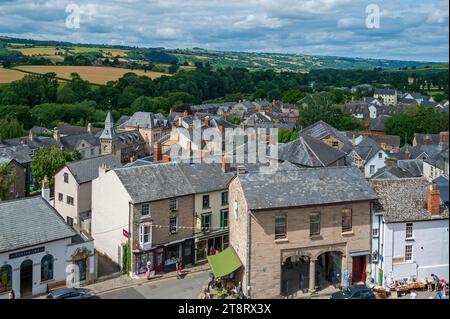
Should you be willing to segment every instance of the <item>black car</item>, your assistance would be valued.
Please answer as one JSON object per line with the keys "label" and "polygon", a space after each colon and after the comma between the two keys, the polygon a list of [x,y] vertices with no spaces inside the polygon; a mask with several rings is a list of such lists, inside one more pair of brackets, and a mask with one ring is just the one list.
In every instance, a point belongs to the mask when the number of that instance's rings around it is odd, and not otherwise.
{"label": "black car", "polygon": [[338,292],[332,294],[330,299],[375,299],[375,295],[374,295],[372,290],[364,285],[355,285],[345,288]]}
{"label": "black car", "polygon": [[47,295],[47,299],[96,299],[98,298],[92,290],[84,288],[63,288],[53,291]]}

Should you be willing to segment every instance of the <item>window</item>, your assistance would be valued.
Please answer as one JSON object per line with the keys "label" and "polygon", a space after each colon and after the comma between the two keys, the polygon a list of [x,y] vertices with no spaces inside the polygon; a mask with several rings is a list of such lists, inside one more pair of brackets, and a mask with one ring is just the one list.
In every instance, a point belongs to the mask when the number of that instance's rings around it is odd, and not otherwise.
{"label": "window", "polygon": [[228,191],[224,191],[226,192],[222,192],[221,195],[221,205],[223,206],[228,205]]}
{"label": "window", "polygon": [[149,204],[147,203],[143,204],[142,203],[141,210],[141,215],[143,216],[147,216],[151,213],[150,212]]}
{"label": "window", "polygon": [[5,265],[1,267],[0,268],[0,293],[7,291],[12,289],[12,267],[9,265]]}
{"label": "window", "polygon": [[373,230],[372,228],[372,236],[374,237],[378,237],[379,235],[378,230],[379,232],[378,228],[374,228]]}
{"label": "window", "polygon": [[211,213],[207,213],[209,214],[202,214],[201,219],[201,225],[202,231],[210,231],[211,229],[211,223],[212,217]]}
{"label": "window", "polygon": [[320,235],[320,212],[314,212],[310,213],[310,236],[319,235]]}
{"label": "window", "polygon": [[406,239],[410,239],[413,238],[413,223],[406,223]]}
{"label": "window", "polygon": [[279,239],[286,238],[286,215],[279,215],[275,216],[275,239]]}
{"label": "window", "polygon": [[63,200],[63,194],[62,193],[58,193],[58,199],[61,203]]}
{"label": "window", "polygon": [[178,209],[178,200],[175,198],[173,198],[169,200],[169,205],[170,211],[174,211]]}
{"label": "window", "polygon": [[170,234],[176,234],[177,232],[177,217],[172,217],[171,219],[170,217],[169,226],[169,230]]}
{"label": "window", "polygon": [[338,147],[339,144],[338,141],[333,141],[332,144],[333,147]]}
{"label": "window", "polygon": [[227,228],[228,226],[228,210],[221,210],[221,222],[220,227],[223,228]]}
{"label": "window", "polygon": [[67,224],[71,226],[73,226],[73,223],[74,221],[72,217],[67,216]]}
{"label": "window", "polygon": [[369,167],[370,171],[370,173],[372,176],[375,172],[375,166],[374,165],[370,165],[370,169]]}
{"label": "window", "polygon": [[382,152],[379,152],[378,154],[378,158],[381,159],[382,159],[383,155],[382,157]]}
{"label": "window", "polygon": [[142,245],[150,243],[151,239],[151,225],[149,224],[141,224],[140,227],[140,244]]}
{"label": "window", "polygon": [[53,279],[53,256],[51,255],[47,255],[43,257],[41,261],[41,281],[47,281]]}
{"label": "window", "polygon": [[202,201],[202,206],[205,210],[205,208],[210,208],[210,206],[209,195],[204,195]]}
{"label": "window", "polygon": [[352,210],[350,209],[343,209],[342,212],[342,232],[347,232],[352,231]]}
{"label": "window", "polygon": [[64,173],[63,175],[64,183],[68,183],[69,178],[69,174],[68,173]]}
{"label": "window", "polygon": [[73,206],[74,204],[74,198],[70,196],[67,196],[66,199],[67,204],[68,204]]}
{"label": "window", "polygon": [[412,261],[412,247],[414,246],[410,245],[406,245],[405,248],[405,261]]}
{"label": "window", "polygon": [[94,154],[94,148],[91,148],[90,151],[90,155],[93,156]]}

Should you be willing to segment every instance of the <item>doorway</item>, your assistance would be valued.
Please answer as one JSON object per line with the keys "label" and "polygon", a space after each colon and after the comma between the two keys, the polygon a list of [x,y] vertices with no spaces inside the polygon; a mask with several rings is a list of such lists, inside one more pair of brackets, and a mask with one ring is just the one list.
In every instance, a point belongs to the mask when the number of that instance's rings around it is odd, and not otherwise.
{"label": "doorway", "polygon": [[285,296],[289,296],[294,295],[299,292],[307,292],[309,288],[310,264],[310,258],[307,256],[291,256],[286,259],[283,263],[281,267],[281,295]]}
{"label": "doorway", "polygon": [[165,249],[161,248],[157,250],[156,250],[154,254],[154,269],[155,273],[159,273],[164,271],[164,250]]}
{"label": "doorway", "polygon": [[318,256],[316,267],[316,285],[319,290],[322,290],[330,286],[337,288],[341,285],[342,258],[342,253],[335,251],[331,251],[329,252],[325,252]]}
{"label": "doorway", "polygon": [[352,282],[354,283],[358,283],[360,282],[365,283],[366,279],[366,256],[355,256],[353,257],[352,258]]}
{"label": "doorway", "polygon": [[32,295],[33,273],[33,264],[32,260],[28,259],[24,261],[23,261],[20,267],[20,293],[21,297]]}

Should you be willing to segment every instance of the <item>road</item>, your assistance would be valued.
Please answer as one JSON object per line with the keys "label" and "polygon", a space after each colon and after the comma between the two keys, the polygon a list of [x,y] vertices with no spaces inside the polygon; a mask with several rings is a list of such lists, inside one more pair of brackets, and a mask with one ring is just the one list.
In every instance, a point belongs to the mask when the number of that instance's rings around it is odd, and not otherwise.
{"label": "road", "polygon": [[202,288],[209,278],[209,271],[205,271],[203,272],[189,274],[183,279],[170,278],[152,282],[145,283],[139,286],[126,288],[120,288],[113,291],[97,295],[103,299],[196,299],[202,291]]}

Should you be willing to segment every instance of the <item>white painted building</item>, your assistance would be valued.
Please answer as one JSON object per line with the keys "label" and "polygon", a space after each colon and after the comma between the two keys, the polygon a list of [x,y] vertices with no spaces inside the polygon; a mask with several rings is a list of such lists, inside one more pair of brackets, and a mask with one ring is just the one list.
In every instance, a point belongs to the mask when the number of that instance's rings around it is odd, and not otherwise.
{"label": "white painted building", "polygon": [[375,284],[386,287],[391,283],[405,278],[409,280],[414,277],[418,280],[423,280],[432,274],[436,274],[441,279],[449,280],[449,231],[448,208],[444,206],[436,189],[430,189],[429,184],[425,178],[404,178],[400,179],[387,179],[371,180],[370,183],[379,197],[373,208],[372,223],[372,256],[371,275]]}
{"label": "white painted building", "polygon": [[370,178],[372,176],[380,169],[386,166],[385,161],[386,157],[388,157],[387,153],[383,150],[379,144],[372,139],[368,137],[364,138],[358,138],[357,143],[353,148],[350,154],[353,164],[357,166],[363,171],[366,178]]}
{"label": "white painted building", "polygon": [[74,282],[81,285],[91,282],[95,277],[95,265],[94,246],[92,238],[67,225],[49,203],[41,197],[29,197],[23,199],[0,202],[0,299],[8,298],[9,290],[13,290],[17,298],[28,296],[43,294],[53,287],[65,286],[67,282]]}

